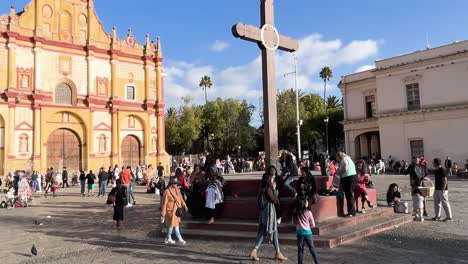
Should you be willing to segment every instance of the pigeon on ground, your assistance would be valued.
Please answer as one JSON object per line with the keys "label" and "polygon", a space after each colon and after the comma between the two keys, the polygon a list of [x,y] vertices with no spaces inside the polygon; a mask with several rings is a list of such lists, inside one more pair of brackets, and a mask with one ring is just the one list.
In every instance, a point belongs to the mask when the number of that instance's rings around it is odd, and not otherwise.
{"label": "pigeon on ground", "polygon": [[37,255],[37,250],[34,244],[33,245],[31,249],[31,253],[35,256]]}

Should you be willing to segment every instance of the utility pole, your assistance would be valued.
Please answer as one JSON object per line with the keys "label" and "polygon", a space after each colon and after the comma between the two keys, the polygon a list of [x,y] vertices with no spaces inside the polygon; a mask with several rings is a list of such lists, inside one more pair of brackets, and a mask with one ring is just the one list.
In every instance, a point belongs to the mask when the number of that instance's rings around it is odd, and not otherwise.
{"label": "utility pole", "polygon": [[291,54],[294,56],[294,62],[295,68],[294,72],[292,72],[284,74],[285,78],[287,75],[294,74],[295,76],[295,82],[296,102],[296,117],[297,137],[297,141],[298,159],[302,159],[301,142],[300,130],[301,124],[299,109],[299,92],[297,79],[298,69],[298,58],[295,52]]}

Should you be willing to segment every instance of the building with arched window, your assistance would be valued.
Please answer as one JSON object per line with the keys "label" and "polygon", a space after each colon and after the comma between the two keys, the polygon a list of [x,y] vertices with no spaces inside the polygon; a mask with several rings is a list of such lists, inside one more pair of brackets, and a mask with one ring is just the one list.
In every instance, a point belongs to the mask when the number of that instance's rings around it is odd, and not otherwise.
{"label": "building with arched window", "polygon": [[18,14],[12,6],[10,14],[0,15],[0,122],[0,176],[8,171],[19,169],[34,169],[44,172],[47,167],[61,168],[66,167],[71,171],[80,169],[95,170],[102,166],[134,166],[148,164],[168,163],[168,156],[165,150],[163,80],[163,60],[160,39],[154,45],[147,34],[144,44],[140,44],[129,29],[125,37],[119,38],[115,27],[111,33],[106,33],[95,12],[93,0],[34,0]]}
{"label": "building with arched window", "polygon": [[468,41],[463,41],[376,61],[374,69],[343,76],[339,86],[343,95],[345,140],[346,144],[346,150],[353,158],[368,157],[382,157],[386,159],[410,161],[413,156],[424,156],[430,163],[435,157],[444,160],[449,157],[461,167],[468,162],[468,150],[466,140],[466,134],[468,130],[468,91],[466,87],[468,82]]}

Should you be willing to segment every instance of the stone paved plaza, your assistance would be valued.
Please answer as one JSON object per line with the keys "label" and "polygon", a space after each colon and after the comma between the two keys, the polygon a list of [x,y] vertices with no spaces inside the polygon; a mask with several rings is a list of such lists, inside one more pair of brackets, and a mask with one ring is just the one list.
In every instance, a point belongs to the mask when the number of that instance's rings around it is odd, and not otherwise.
{"label": "stone paved plaza", "polygon": [[[126,210],[124,230],[118,231],[113,228],[112,209],[104,205],[105,198],[80,197],[78,187],[58,191],[60,196],[45,198],[37,195],[30,208],[0,209],[0,263],[127,263],[251,263],[246,257],[253,243],[227,241],[223,243],[198,240],[188,240],[186,246],[167,246],[159,236],[159,197],[149,194],[143,193],[143,189],[139,189],[136,197],[138,205]],[[371,237],[332,249],[318,249],[322,263],[468,263],[468,212],[465,197],[468,187],[468,181],[451,178],[449,182],[449,193],[455,221],[450,223],[428,221],[411,223]],[[373,176],[379,191],[379,199],[383,204],[387,186],[392,182],[397,182],[403,189],[404,199],[410,201],[408,176]],[[265,244],[258,253],[261,259],[260,263],[275,263],[272,245]],[[282,250],[289,259],[286,263],[297,263],[297,247],[283,245]],[[38,256],[32,257],[30,251],[33,242],[39,250]],[[429,202],[429,219],[433,216],[432,198]],[[310,255],[306,254],[305,263],[313,263]],[[35,225],[35,220],[44,224]]]}

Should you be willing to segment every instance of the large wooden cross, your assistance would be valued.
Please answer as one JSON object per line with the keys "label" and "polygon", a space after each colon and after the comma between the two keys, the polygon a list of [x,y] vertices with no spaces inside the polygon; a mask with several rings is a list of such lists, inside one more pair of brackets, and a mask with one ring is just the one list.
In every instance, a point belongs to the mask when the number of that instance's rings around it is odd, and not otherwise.
{"label": "large wooden cross", "polygon": [[232,27],[232,32],[235,37],[252,42],[257,43],[262,52],[262,68],[263,90],[264,140],[266,155],[266,164],[278,166],[278,140],[277,117],[277,105],[276,86],[275,81],[276,77],[275,64],[275,51],[279,49],[284,51],[293,52],[297,50],[299,46],[297,41],[288,37],[280,35],[274,25],[274,13],[273,0],[260,0],[261,4],[261,27],[257,27],[240,23],[237,24]]}

